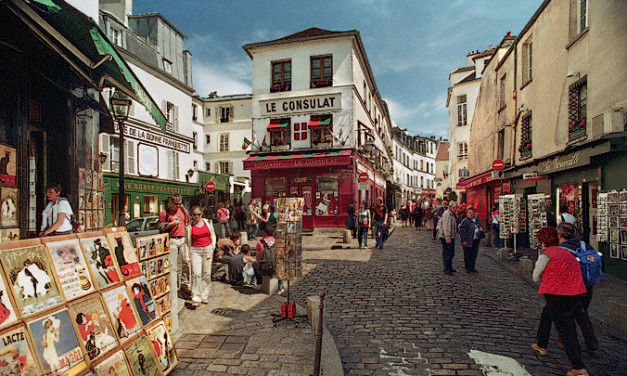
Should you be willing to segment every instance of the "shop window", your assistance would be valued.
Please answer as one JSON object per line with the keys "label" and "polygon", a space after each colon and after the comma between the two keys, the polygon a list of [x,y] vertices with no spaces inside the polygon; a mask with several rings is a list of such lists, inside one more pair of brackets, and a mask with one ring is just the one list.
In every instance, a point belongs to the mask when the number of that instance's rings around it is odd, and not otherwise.
{"label": "shop window", "polygon": [[519,147],[520,158],[523,159],[530,158],[532,154],[532,116],[531,112],[524,115],[521,121],[521,141]]}
{"label": "shop window", "polygon": [[[457,122],[457,126],[463,126],[467,125],[467,96],[465,95],[459,95],[461,96],[457,96],[457,115],[458,117]],[[421,151],[422,153],[422,149],[420,149]]]}
{"label": "shop window", "polygon": [[294,126],[294,130],[293,134],[294,140],[298,141],[301,140],[307,140],[308,129],[306,121],[302,123],[295,123]]}
{"label": "shop window", "polygon": [[569,86],[569,103],[568,107],[569,119],[568,131],[569,137],[569,141],[575,140],[586,136],[587,120],[587,76],[585,76],[573,84]]}
{"label": "shop window", "polygon": [[274,92],[291,91],[291,60],[284,61],[272,62],[272,84],[270,92]]}
{"label": "shop window", "polygon": [[153,215],[157,214],[158,210],[158,197],[156,196],[145,196],[143,197],[142,214],[144,216],[149,215]]}
{"label": "shop window", "polygon": [[337,176],[320,176],[317,180],[316,205],[315,210],[316,214],[322,215],[329,214],[336,214],[339,212],[338,203],[338,180]]}
{"label": "shop window", "polygon": [[265,181],[265,190],[266,196],[279,196],[284,197],[286,194],[286,182],[285,178],[266,178]]}
{"label": "shop window", "polygon": [[531,81],[533,77],[532,74],[532,66],[533,68],[532,60],[533,56],[532,49],[532,41],[530,36],[523,45],[522,53],[522,57],[523,61],[522,62],[523,72],[522,70],[523,79],[522,81],[524,85]]}
{"label": "shop window", "polygon": [[315,88],[332,86],[333,67],[332,66],[332,56],[322,56],[318,57],[311,57],[311,80],[310,87]]}

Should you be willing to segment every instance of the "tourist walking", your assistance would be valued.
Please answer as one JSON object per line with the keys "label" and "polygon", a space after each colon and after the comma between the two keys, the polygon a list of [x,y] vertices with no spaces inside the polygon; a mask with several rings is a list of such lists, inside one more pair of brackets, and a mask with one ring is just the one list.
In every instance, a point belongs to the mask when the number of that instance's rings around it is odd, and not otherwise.
{"label": "tourist walking", "polygon": [[438,235],[441,241],[443,251],[442,252],[442,256],[444,269],[444,273],[451,276],[456,271],[453,267],[453,261],[455,253],[455,237],[457,233],[456,214],[457,202],[452,200],[448,204],[448,208],[444,211],[440,220]]}
{"label": "tourist walking", "polygon": [[347,214],[346,229],[350,230],[353,238],[357,237],[356,236],[357,224],[357,219],[355,214],[356,210],[355,205],[356,201],[352,200],[351,204],[347,207]]}
{"label": "tourist walking", "polygon": [[202,211],[199,206],[194,206],[191,210],[192,219],[191,223],[186,226],[186,232],[187,242],[190,246],[191,250],[191,271],[192,309],[197,307],[200,303],[207,304],[211,285],[211,271],[213,256],[213,250],[216,244],[216,238],[212,221],[202,217]]}
{"label": "tourist walking", "polygon": [[434,225],[432,233],[433,237],[433,240],[436,240],[436,238],[438,231],[438,225],[443,214],[446,210],[448,206],[448,204],[446,201],[442,202],[439,198],[436,202],[437,204],[435,208],[434,206],[433,213],[433,223]]}
{"label": "tourist walking", "polygon": [[171,286],[174,289],[178,289],[184,298],[188,298],[191,293],[190,266],[190,257],[188,245],[185,240],[185,232],[186,226],[190,219],[187,209],[183,206],[181,194],[175,194],[168,198],[167,208],[160,213],[158,223],[160,231],[169,233],[170,239],[169,257],[171,273],[170,272]]}
{"label": "tourist walking", "polygon": [[384,243],[387,238],[388,214],[388,210],[386,206],[383,202],[383,198],[378,196],[376,205],[374,207],[374,212],[373,217],[375,237],[376,243],[376,247],[383,250]]}
{"label": "tourist walking", "polygon": [[359,228],[358,233],[358,239],[359,247],[363,249],[367,248],[368,231],[371,227],[371,213],[367,206],[366,201],[363,201],[358,211],[357,216],[358,224]]}
{"label": "tourist walking", "polygon": [[225,238],[231,234],[230,225],[229,227],[230,214],[228,208],[225,207],[224,203],[220,202],[218,204],[218,208],[216,212],[217,218],[219,222],[220,226],[220,238]]}
{"label": "tourist walking", "polygon": [[494,204],[491,214],[491,224],[493,235],[493,241],[494,247],[498,249],[503,248],[503,241],[500,237],[500,213],[498,204]]}
{"label": "tourist walking", "polygon": [[400,213],[402,227],[406,227],[408,223],[409,211],[407,204],[407,201],[403,201],[399,209],[399,215]]}
{"label": "tourist walking", "polygon": [[484,230],[477,219],[475,210],[471,207],[469,207],[466,212],[466,218],[463,219],[459,227],[459,232],[464,254],[464,262],[466,273],[478,273],[475,267],[476,261],[478,254],[481,239],[485,237]]}
{"label": "tourist walking", "polygon": [[414,206],[414,210],[412,214],[415,228],[417,230],[422,226],[422,222],[423,212],[421,206],[417,201]]}

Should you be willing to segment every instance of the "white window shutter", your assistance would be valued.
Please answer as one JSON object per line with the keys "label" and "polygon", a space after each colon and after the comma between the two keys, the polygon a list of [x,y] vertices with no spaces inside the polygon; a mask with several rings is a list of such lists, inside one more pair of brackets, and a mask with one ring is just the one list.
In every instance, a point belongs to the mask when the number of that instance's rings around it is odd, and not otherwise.
{"label": "white window shutter", "polygon": [[229,108],[229,122],[233,122],[234,116],[234,108],[235,107],[231,106]]}
{"label": "white window shutter", "polygon": [[221,173],[220,168],[220,164],[217,160],[217,162],[214,162],[214,169],[215,173]]}
{"label": "white window shutter", "polygon": [[174,106],[174,129],[177,133],[179,130],[179,110],[178,106]]}
{"label": "white window shutter", "polygon": [[172,151],[171,151],[167,153],[168,158],[168,174],[167,174],[170,179],[174,180],[174,160],[173,162],[174,156]]}
{"label": "white window shutter", "polygon": [[104,133],[100,135],[100,152],[103,153],[107,154],[107,159],[103,165],[101,166],[101,170],[110,171],[110,167],[111,159],[109,144],[109,135]]}
{"label": "white window shutter", "polygon": [[233,169],[233,161],[229,161],[228,164],[228,173],[232,175],[234,174]]}
{"label": "white window shutter", "polygon": [[135,174],[136,172],[136,158],[135,143],[132,141],[128,140],[127,142],[126,140],[126,147],[125,149],[127,157],[126,162],[127,160],[126,167],[126,172],[130,174]]}

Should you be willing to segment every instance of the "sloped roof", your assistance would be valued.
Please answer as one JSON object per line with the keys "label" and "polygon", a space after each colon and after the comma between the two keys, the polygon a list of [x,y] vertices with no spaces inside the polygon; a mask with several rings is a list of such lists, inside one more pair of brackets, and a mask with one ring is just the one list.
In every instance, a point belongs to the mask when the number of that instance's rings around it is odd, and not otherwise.
{"label": "sloped roof", "polygon": [[445,161],[449,160],[449,154],[447,149],[448,149],[449,142],[439,142],[438,149],[436,157],[436,161]]}
{"label": "sloped roof", "polygon": [[456,83],[456,85],[459,84],[473,81],[477,79],[476,75],[476,71],[473,71],[472,73],[463,79]]}
{"label": "sloped roof", "polygon": [[275,41],[279,41],[292,40],[306,38],[316,37],[323,36],[334,36],[339,34],[343,34],[343,32],[338,32],[321,29],[314,27],[312,27],[307,29],[287,36],[274,40]]}
{"label": "sloped roof", "polygon": [[450,73],[452,74],[464,72],[468,71],[475,70],[475,67],[473,66],[468,66],[460,68],[459,68],[452,72]]}
{"label": "sloped roof", "polygon": [[312,27],[307,29],[281,38],[269,41],[254,43],[250,43],[243,46],[243,48],[251,59],[252,57],[250,50],[257,47],[277,45],[285,44],[304,41],[330,38],[346,36],[352,36],[356,38],[360,47],[365,55],[358,30],[338,31],[331,31]]}

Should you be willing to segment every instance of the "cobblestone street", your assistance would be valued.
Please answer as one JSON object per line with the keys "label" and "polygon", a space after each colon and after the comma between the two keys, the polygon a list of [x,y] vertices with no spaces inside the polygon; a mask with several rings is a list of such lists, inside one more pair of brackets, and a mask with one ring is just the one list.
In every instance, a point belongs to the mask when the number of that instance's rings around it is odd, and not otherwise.
{"label": "cobblestone street", "polygon": [[[311,268],[310,272],[291,288],[298,304],[305,305],[307,296],[316,295],[321,289],[327,293],[325,322],[335,339],[347,375],[483,375],[480,368],[467,354],[472,349],[514,358],[533,375],[565,375],[570,366],[564,352],[557,349],[555,332],[549,347],[549,354],[545,357],[537,356],[531,349],[543,302],[535,287],[506,271],[490,258],[480,254],[477,263],[479,274],[465,274],[463,270],[461,248],[457,248],[454,266],[459,272],[450,277],[442,273],[440,242],[432,241],[430,232],[424,231],[417,232],[409,227],[396,229],[383,250],[342,250],[306,252],[304,258]],[[599,333],[601,348],[593,354],[584,352],[584,360],[591,375],[627,375],[627,343],[603,333]],[[594,299],[592,304],[602,304]]]}

